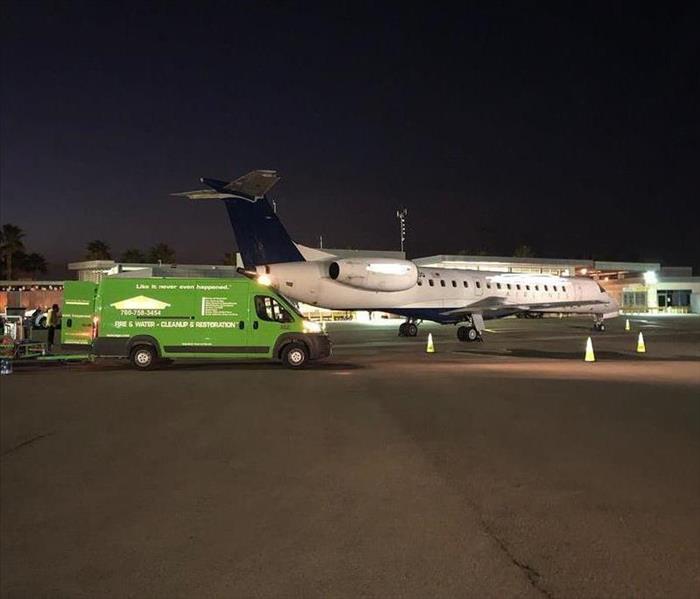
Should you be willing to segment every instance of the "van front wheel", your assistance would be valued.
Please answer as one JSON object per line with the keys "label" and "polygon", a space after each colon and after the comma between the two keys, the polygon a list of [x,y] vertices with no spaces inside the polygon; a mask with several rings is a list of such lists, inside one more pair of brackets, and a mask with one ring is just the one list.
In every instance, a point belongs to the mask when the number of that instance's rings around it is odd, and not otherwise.
{"label": "van front wheel", "polygon": [[144,345],[140,345],[133,348],[130,357],[131,364],[136,368],[140,370],[147,370],[153,368],[157,358],[156,351],[152,346]]}
{"label": "van front wheel", "polygon": [[309,353],[305,345],[298,343],[291,343],[283,348],[281,357],[284,365],[290,368],[300,368],[305,366],[309,359]]}

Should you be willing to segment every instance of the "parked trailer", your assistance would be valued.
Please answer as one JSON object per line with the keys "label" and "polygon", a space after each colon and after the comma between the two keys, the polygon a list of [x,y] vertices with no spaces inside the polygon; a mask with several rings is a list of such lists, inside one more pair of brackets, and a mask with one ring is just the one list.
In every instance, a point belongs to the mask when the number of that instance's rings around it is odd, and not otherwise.
{"label": "parked trailer", "polygon": [[331,352],[330,340],[317,324],[306,321],[291,303],[271,289],[247,278],[219,279],[143,278],[107,277],[99,283],[79,281],[65,283],[61,336],[63,347],[86,348],[92,357],[127,358],[136,369],[151,369],[163,360],[192,359],[255,359],[278,360],[292,368],[304,367],[310,361],[327,357]]}

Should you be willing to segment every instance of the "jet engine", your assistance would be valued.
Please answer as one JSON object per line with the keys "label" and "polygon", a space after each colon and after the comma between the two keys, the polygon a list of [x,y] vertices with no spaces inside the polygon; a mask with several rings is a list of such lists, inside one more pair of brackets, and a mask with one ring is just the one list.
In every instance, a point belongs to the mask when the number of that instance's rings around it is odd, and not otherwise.
{"label": "jet engine", "polygon": [[403,291],[411,288],[416,284],[418,277],[418,270],[415,264],[409,261],[383,258],[357,259],[340,259],[329,264],[328,273],[330,278],[340,283],[357,288],[372,291]]}

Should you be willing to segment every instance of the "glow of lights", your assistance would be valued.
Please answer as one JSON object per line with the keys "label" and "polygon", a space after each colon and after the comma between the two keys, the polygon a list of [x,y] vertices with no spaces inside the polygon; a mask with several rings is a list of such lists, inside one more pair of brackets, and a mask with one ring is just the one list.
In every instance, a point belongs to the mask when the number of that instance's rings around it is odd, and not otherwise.
{"label": "glow of lights", "polygon": [[648,271],[643,274],[644,282],[648,285],[653,285],[658,283],[658,278],[656,272],[652,271]]}
{"label": "glow of lights", "polygon": [[588,269],[587,268],[583,268],[580,270],[580,274],[585,275],[588,273]]}
{"label": "glow of lights", "polygon": [[322,327],[320,324],[307,320],[303,320],[303,329],[305,333],[322,333]]}
{"label": "glow of lights", "polygon": [[366,266],[367,271],[379,274],[394,275],[405,275],[412,269],[409,265],[393,263],[371,263]]}
{"label": "glow of lights", "polygon": [[271,278],[266,274],[262,274],[257,277],[257,282],[262,285],[265,286],[269,286],[273,283],[272,282]]}

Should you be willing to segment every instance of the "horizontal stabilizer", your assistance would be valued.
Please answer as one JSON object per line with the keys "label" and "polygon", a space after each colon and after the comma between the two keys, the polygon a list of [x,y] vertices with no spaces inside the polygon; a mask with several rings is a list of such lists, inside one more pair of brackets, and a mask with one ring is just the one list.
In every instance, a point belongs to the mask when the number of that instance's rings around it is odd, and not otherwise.
{"label": "horizontal stabilizer", "polygon": [[186,198],[198,200],[203,199],[225,199],[237,197],[231,194],[217,192],[210,189],[204,189],[202,190],[196,190],[176,193],[170,194],[173,196],[188,197]]}
{"label": "horizontal stabilizer", "polygon": [[255,170],[225,185],[221,190],[235,193],[239,193],[256,199],[262,197],[278,182],[280,178],[275,170]]}

